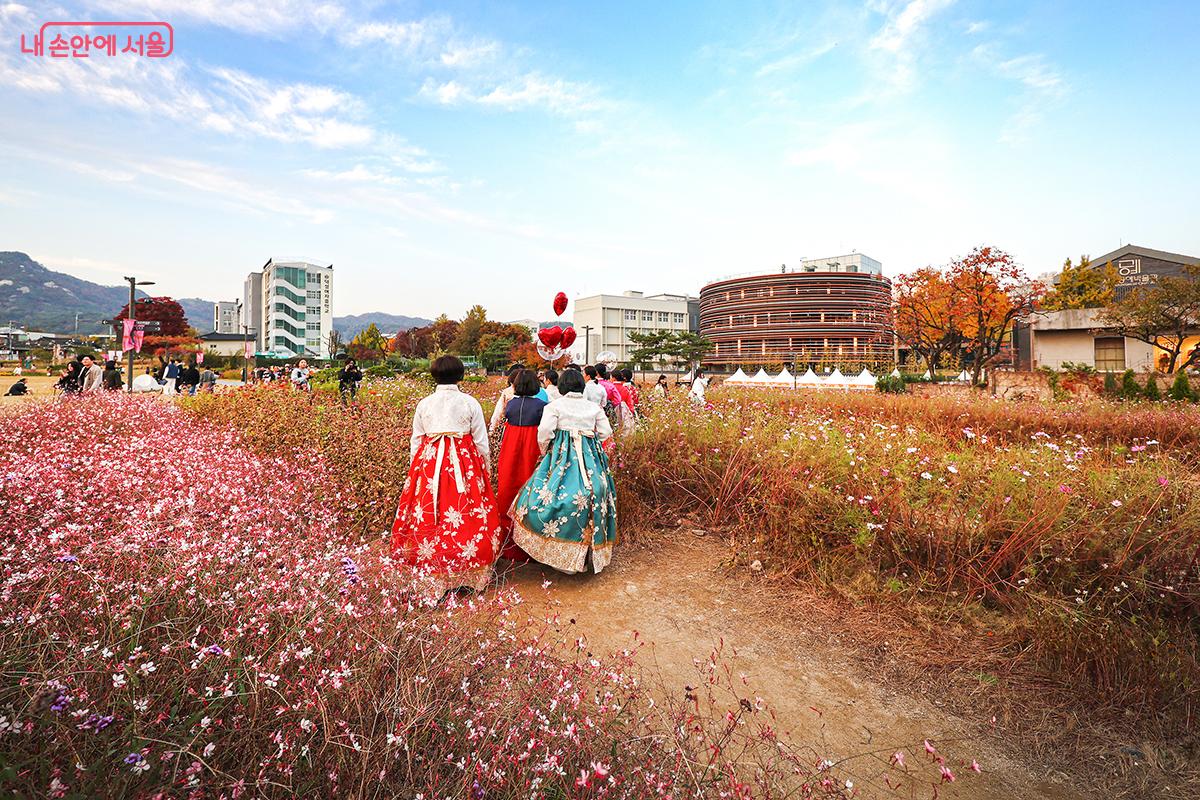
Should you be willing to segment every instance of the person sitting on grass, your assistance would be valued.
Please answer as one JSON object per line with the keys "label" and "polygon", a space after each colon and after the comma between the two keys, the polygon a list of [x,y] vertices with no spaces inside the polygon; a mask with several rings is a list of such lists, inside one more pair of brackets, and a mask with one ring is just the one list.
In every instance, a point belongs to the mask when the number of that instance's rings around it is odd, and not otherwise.
{"label": "person sitting on grass", "polygon": [[5,395],[6,396],[23,396],[28,394],[29,392],[26,379],[22,377],[11,386],[10,386]]}

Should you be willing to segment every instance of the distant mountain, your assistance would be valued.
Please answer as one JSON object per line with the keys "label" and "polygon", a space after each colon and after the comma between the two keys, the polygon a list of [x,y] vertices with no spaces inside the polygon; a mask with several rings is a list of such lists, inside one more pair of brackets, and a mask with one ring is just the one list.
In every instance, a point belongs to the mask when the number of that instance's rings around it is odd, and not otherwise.
{"label": "distant mountain", "polygon": [[200,334],[208,333],[213,331],[214,301],[198,298],[181,298],[176,300],[183,308],[189,324]]}
{"label": "distant mountain", "polygon": [[[108,329],[97,320],[115,317],[128,302],[128,288],[121,286],[105,286],[46,268],[22,252],[0,250],[0,326],[10,322],[28,329],[62,333],[73,333],[78,312],[78,332],[82,334],[106,333]],[[430,319],[374,312],[334,318],[334,326],[347,341],[374,322],[384,334],[430,324]],[[202,334],[212,331],[214,301],[191,297],[178,299],[186,314],[189,324]],[[139,291],[139,298],[147,295]]]}
{"label": "distant mountain", "polygon": [[363,314],[334,317],[334,327],[347,342],[360,332],[364,330],[374,323],[382,334],[392,333],[416,327],[420,327],[430,324],[432,320],[424,318],[395,315],[382,312],[372,312]]}
{"label": "distant mountain", "polygon": [[76,329],[76,314],[78,314],[78,331],[83,334],[107,332],[97,321],[117,315],[128,301],[128,289],[120,286],[105,286],[47,269],[22,252],[0,251],[0,319],[35,330],[72,334]]}

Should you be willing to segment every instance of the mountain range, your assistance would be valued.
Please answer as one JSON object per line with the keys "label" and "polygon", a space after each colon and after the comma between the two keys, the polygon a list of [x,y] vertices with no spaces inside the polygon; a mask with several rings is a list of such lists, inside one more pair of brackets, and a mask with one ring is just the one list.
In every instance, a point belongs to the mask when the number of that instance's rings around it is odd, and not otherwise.
{"label": "mountain range", "polygon": [[[20,251],[0,251],[0,324],[12,323],[30,330],[63,333],[95,334],[108,332],[108,327],[99,324],[99,320],[114,317],[128,303],[128,288],[123,286],[106,286],[49,269]],[[334,317],[334,327],[347,341],[374,322],[384,334],[428,324],[432,321],[424,318],[373,312],[364,314]],[[191,325],[201,334],[212,331],[213,301],[195,297],[177,298]],[[139,298],[147,295],[139,290]]]}

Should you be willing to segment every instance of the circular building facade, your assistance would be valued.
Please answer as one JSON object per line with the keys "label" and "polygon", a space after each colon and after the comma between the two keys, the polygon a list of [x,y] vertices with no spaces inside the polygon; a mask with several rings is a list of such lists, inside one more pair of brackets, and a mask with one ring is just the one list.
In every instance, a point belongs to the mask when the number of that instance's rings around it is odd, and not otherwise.
{"label": "circular building facade", "polygon": [[806,367],[877,368],[891,365],[895,361],[891,308],[891,282],[877,273],[808,270],[730,278],[712,283],[702,288],[699,301],[699,332],[715,345],[704,363],[717,370],[760,365],[794,364],[798,370]]}

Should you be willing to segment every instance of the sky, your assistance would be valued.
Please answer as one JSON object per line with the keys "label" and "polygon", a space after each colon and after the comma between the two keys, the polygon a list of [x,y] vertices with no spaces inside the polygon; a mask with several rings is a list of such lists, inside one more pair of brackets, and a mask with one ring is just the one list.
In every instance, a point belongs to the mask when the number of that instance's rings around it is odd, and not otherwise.
{"label": "sky", "polygon": [[[424,3],[345,0],[85,0],[65,3],[0,0],[0,250],[22,250],[51,268],[112,285],[128,274],[157,281],[162,294],[234,300],[246,275],[272,257],[303,256],[334,264],[334,314],[385,312],[432,317],[482,304],[494,319],[549,318],[553,293],[690,292],[721,277],[857,251],[882,261],[887,275],[945,263],[983,243],[1007,250],[1033,276],[1056,270],[1067,256],[1098,255],[1130,242],[1168,251],[1200,255],[1200,47],[1200,2],[984,2],[968,0],[858,0],[851,2]],[[169,57],[36,58],[20,51],[43,22],[66,19],[93,21],[162,20],[174,26],[175,50]]]}

